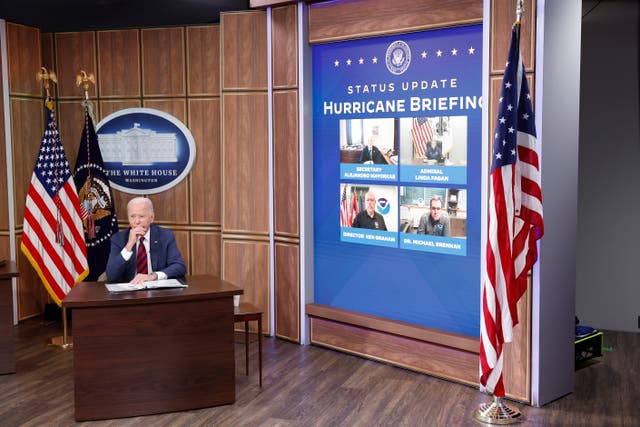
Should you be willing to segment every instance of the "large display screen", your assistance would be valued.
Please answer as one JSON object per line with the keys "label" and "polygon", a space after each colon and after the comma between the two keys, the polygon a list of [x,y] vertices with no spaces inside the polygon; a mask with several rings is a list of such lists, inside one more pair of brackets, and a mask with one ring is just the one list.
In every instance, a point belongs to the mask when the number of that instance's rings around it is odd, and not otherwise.
{"label": "large display screen", "polygon": [[482,92],[482,26],[476,25],[407,34],[317,45],[313,47],[314,171],[314,302],[335,307],[476,337],[479,333],[482,148],[481,128]]}

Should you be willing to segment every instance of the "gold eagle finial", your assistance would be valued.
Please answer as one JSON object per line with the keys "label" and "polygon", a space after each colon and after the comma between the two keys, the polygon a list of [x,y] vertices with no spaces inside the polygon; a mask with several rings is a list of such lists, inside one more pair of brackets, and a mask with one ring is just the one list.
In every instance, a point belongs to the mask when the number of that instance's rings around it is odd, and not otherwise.
{"label": "gold eagle finial", "polygon": [[81,73],[76,76],[76,82],[77,86],[83,85],[83,87],[85,95],[85,99],[89,99],[88,91],[89,89],[89,83],[93,83],[95,85],[96,81],[95,77],[93,73],[87,74],[83,69],[79,72]]}
{"label": "gold eagle finial", "polygon": [[41,71],[36,74],[36,78],[38,82],[42,81],[44,88],[46,92],[46,102],[47,106],[51,109],[53,108],[53,103],[51,100],[50,86],[50,82],[57,83],[57,77],[54,71],[48,71],[46,67],[41,67]]}

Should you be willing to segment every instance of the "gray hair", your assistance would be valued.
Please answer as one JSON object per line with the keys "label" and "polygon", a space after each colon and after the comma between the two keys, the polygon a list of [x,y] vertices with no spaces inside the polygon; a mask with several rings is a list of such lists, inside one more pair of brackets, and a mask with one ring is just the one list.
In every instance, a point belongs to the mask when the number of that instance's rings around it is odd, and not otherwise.
{"label": "gray hair", "polygon": [[439,195],[433,195],[430,200],[429,206],[432,207],[433,200],[434,201],[440,201],[441,205],[441,207],[444,207],[444,203],[442,199]]}
{"label": "gray hair", "polygon": [[129,207],[133,204],[140,203],[144,203],[147,207],[149,210],[149,212],[153,213],[154,211],[153,204],[151,200],[151,199],[144,197],[136,197],[132,199],[127,203],[127,210],[129,210]]}

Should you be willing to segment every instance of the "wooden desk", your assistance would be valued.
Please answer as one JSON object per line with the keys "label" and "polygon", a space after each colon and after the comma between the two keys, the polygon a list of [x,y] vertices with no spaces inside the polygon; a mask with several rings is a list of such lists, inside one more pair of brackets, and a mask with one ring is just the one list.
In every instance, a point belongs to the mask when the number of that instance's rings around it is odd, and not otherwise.
{"label": "wooden desk", "polygon": [[351,150],[341,149],[340,152],[340,162],[343,163],[359,163],[359,160],[361,155],[362,149],[355,149]]}
{"label": "wooden desk", "polygon": [[16,373],[15,352],[15,341],[13,311],[13,295],[12,278],[19,275],[15,263],[11,261],[7,261],[4,265],[0,266],[0,374]]}
{"label": "wooden desk", "polygon": [[[355,149],[351,150],[341,149],[340,152],[340,163],[360,163],[360,157],[363,149]],[[387,154],[381,152],[381,153],[387,164],[393,164],[390,158]]]}
{"label": "wooden desk", "polygon": [[73,310],[72,325],[74,351],[75,420],[91,420],[135,416],[192,409],[234,403],[235,397],[234,321],[233,295],[242,293],[241,289],[216,277],[202,275],[186,277],[188,288],[109,293],[101,282],[88,282],[76,284],[63,301],[63,306]]}

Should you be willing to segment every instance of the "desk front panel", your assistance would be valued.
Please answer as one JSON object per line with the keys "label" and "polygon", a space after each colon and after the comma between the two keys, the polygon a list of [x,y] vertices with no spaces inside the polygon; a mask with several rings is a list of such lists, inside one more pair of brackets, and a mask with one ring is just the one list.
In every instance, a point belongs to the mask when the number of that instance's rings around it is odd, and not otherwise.
{"label": "desk front panel", "polygon": [[16,373],[15,350],[15,339],[13,317],[13,293],[12,278],[18,276],[18,272],[14,262],[8,262],[0,266],[0,374]]}
{"label": "desk front panel", "polygon": [[13,302],[12,281],[10,277],[6,279],[0,279],[0,374],[15,373],[16,369],[15,364],[15,344],[13,318]]}
{"label": "desk front panel", "polygon": [[233,309],[232,296],[194,301],[166,302],[154,304],[77,308],[73,310],[75,414],[77,420],[105,419],[184,410],[233,403],[235,399],[235,366],[233,336]]}

